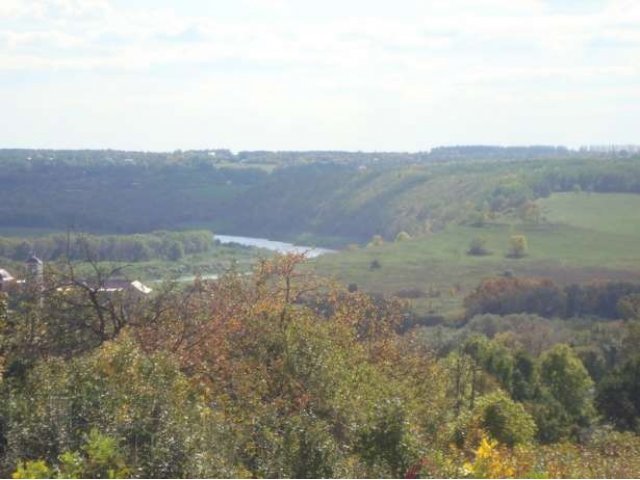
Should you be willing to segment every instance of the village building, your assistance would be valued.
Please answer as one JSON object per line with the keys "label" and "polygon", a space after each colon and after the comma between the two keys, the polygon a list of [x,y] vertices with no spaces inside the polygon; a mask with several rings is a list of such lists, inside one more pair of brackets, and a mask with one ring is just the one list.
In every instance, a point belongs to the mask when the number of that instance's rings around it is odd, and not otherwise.
{"label": "village building", "polygon": [[26,281],[29,283],[33,282],[41,284],[43,283],[44,269],[44,265],[43,261],[33,254],[25,262],[27,276]]}
{"label": "village building", "polygon": [[15,282],[15,278],[5,269],[0,268],[0,291],[2,291],[6,289],[8,285],[14,282]]}
{"label": "village building", "polygon": [[[25,268],[26,274],[24,279],[17,279],[12,275],[6,269],[0,268],[0,291],[5,291],[12,285],[17,285],[17,288],[37,287],[41,290],[44,286],[44,262],[36,256],[32,254],[25,262]],[[98,292],[108,294],[122,294],[131,298],[141,298],[152,293],[153,290],[138,280],[133,281],[121,279],[109,279],[94,287]],[[71,290],[75,287],[71,285],[66,287],[62,286],[57,288],[58,291]],[[90,282],[84,283],[83,284],[90,286]]]}
{"label": "village building", "polygon": [[137,280],[131,281],[127,280],[111,279],[113,280],[108,280],[103,283],[98,290],[99,292],[110,293],[116,293],[125,294],[129,296],[138,297],[146,296],[152,292],[152,289],[141,282]]}

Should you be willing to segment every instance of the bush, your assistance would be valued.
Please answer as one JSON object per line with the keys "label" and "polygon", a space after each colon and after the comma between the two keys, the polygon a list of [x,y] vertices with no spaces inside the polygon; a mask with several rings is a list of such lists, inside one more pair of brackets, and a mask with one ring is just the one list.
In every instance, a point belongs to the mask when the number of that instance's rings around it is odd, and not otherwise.
{"label": "bush", "polygon": [[487,255],[490,253],[486,247],[486,239],[480,237],[476,237],[471,240],[469,249],[467,253],[470,255],[479,256]]}
{"label": "bush", "polygon": [[384,240],[382,236],[380,235],[374,235],[371,240],[367,246],[370,247],[375,247],[380,246],[384,244]]}
{"label": "bush", "polygon": [[509,243],[509,250],[507,256],[511,258],[521,258],[525,256],[527,252],[528,248],[527,240],[526,236],[522,235],[511,235]]}
{"label": "bush", "polygon": [[505,445],[512,446],[519,444],[525,444],[532,441],[535,435],[537,427],[531,415],[526,412],[522,404],[515,402],[505,393],[498,391],[485,396],[479,399],[476,409],[476,413],[479,417],[481,426],[496,440]]}
{"label": "bush", "polygon": [[406,231],[402,231],[398,233],[395,238],[395,242],[399,242],[406,241],[411,239],[411,237]]}

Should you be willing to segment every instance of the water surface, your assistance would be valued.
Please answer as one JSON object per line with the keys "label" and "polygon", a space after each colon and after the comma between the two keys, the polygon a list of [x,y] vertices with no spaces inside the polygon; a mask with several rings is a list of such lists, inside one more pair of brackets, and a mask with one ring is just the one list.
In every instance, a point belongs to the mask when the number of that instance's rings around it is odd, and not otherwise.
{"label": "water surface", "polygon": [[222,244],[237,244],[250,247],[262,248],[282,254],[291,253],[306,253],[308,258],[314,258],[324,254],[336,252],[333,250],[315,247],[295,245],[291,243],[276,241],[261,238],[225,235],[215,235],[213,240],[217,240]]}

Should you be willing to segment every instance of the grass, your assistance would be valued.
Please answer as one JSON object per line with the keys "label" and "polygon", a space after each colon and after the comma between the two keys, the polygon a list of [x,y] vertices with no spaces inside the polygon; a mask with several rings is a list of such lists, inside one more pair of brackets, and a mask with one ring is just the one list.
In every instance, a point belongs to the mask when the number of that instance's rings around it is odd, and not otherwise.
{"label": "grass", "polygon": [[560,193],[539,201],[541,209],[549,222],[559,224],[564,224],[586,229],[617,234],[631,235],[640,238],[640,195],[624,194],[614,194]]}
{"label": "grass", "polygon": [[[390,243],[377,247],[369,247],[322,257],[313,262],[318,273],[333,276],[345,283],[355,283],[364,290],[388,294],[393,294],[410,289],[421,291],[423,296],[412,301],[417,313],[460,314],[463,299],[484,277],[498,275],[508,271],[514,274],[550,277],[562,284],[600,279],[640,279],[640,219],[634,212],[640,211],[640,195],[576,194],[558,194],[540,203],[548,222],[537,225],[511,224],[490,224],[481,228],[453,225],[436,234],[398,243]],[[507,258],[510,235],[523,234],[527,237],[529,247],[526,257],[518,259]],[[475,237],[484,238],[490,255],[472,256],[467,254],[470,242]],[[369,268],[375,259],[381,264],[379,269]]]}

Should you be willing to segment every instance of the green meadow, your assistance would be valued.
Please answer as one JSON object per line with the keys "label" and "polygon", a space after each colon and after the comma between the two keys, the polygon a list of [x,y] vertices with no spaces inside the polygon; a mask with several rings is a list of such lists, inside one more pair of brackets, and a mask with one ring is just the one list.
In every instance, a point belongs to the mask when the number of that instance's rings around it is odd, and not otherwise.
{"label": "green meadow", "polygon": [[613,193],[556,193],[548,198],[539,200],[538,202],[548,222],[569,225],[581,228],[620,235],[640,236],[640,195]]}
{"label": "green meadow", "polygon": [[[376,246],[367,246],[319,258],[313,263],[319,273],[332,276],[345,283],[355,283],[363,290],[387,294],[398,294],[416,298],[411,300],[417,313],[454,315],[462,309],[462,300],[483,278],[508,273],[515,275],[549,277],[562,284],[607,279],[640,279],[640,195],[626,194],[563,193],[538,201],[543,220],[537,224],[525,224],[519,221],[486,224],[482,227],[450,225],[440,232],[428,236]],[[528,243],[527,254],[522,258],[508,258],[510,236],[517,234],[525,235]],[[481,256],[468,255],[470,243],[473,238],[482,238],[489,253]]]}

